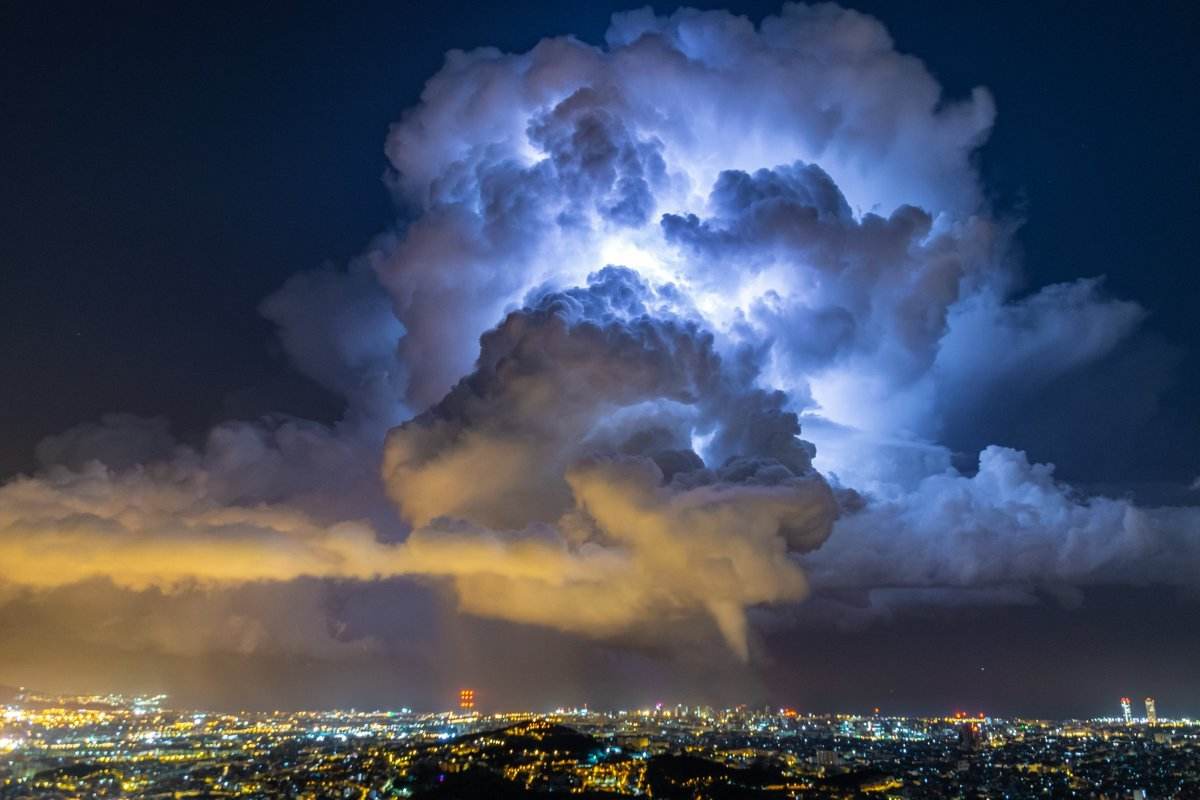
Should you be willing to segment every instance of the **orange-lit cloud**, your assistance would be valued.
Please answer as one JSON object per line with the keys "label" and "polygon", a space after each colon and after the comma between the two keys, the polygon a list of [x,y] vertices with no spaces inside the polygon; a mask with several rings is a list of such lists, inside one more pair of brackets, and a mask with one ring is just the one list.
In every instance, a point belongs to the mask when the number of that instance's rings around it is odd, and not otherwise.
{"label": "orange-lit cloud", "polygon": [[378,545],[369,526],[351,522],[327,526],[294,509],[283,506],[258,505],[250,507],[220,504],[205,492],[203,473],[175,481],[139,470],[115,474],[96,462],[78,472],[60,469],[45,477],[16,479],[0,488],[0,561],[5,581],[36,587],[53,587],[102,576],[126,588],[170,587],[191,582],[234,583],[268,580],[287,580],[305,575],[364,578],[377,574]]}

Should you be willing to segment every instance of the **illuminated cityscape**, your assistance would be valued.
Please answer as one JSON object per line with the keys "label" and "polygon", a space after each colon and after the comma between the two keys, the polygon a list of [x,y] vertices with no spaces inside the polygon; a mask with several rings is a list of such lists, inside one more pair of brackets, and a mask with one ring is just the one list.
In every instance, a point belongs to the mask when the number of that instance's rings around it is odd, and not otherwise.
{"label": "illuminated cityscape", "polygon": [[0,798],[110,798],[245,797],[249,798],[534,797],[549,793],[596,798],[632,796],[663,798],[932,798],[957,797],[1200,798],[1200,720],[1162,719],[1155,725],[1125,725],[1124,719],[1050,720],[969,717],[961,712],[944,717],[804,713],[791,709],[677,706],[603,711],[568,707],[545,713],[421,713],[411,710],[214,713],[171,709],[166,697],[54,696],[21,690],[4,706],[0,734]]}

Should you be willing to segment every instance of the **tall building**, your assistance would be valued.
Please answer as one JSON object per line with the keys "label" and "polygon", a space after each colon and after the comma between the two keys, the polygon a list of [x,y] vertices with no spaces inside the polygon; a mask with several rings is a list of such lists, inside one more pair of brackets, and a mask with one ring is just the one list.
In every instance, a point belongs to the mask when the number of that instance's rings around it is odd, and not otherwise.
{"label": "tall building", "polygon": [[475,693],[473,689],[462,689],[459,693],[459,708],[463,711],[472,711],[475,707]]}
{"label": "tall building", "polygon": [[1145,700],[1146,717],[1147,723],[1152,726],[1156,725],[1158,720],[1154,698],[1148,696]]}
{"label": "tall building", "polygon": [[972,721],[967,721],[961,724],[959,731],[959,748],[965,750],[976,750],[980,748],[983,742],[982,732],[978,724]]}
{"label": "tall building", "polygon": [[1121,706],[1122,714],[1125,724],[1132,724],[1132,712],[1131,699],[1128,697],[1121,697]]}

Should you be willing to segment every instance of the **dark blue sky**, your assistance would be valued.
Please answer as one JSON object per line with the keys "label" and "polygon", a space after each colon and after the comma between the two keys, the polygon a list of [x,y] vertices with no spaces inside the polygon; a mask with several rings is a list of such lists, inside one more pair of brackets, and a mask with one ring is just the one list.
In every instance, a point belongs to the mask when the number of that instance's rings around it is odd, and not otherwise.
{"label": "dark blue sky", "polygon": [[[10,4],[3,12],[3,184],[9,194],[0,230],[5,334],[0,369],[9,385],[0,419],[0,475],[30,468],[33,444],[45,435],[113,410],[167,415],[185,435],[222,418],[280,409],[318,417],[336,417],[337,403],[289,374],[255,306],[291,272],[349,258],[395,218],[381,176],[386,126],[412,103],[448,48],[486,45],[523,50],[545,35],[566,32],[599,42],[615,3],[569,4],[546,2],[487,9],[476,3],[323,5],[206,4],[192,9],[152,5]],[[1200,467],[1194,454],[1200,394],[1197,247],[1193,223],[1200,213],[1197,23],[1187,4],[950,4],[863,1],[855,6],[884,20],[903,50],[921,57],[954,96],[982,83],[994,91],[1000,117],[980,162],[997,207],[1026,219],[1019,238],[1031,285],[1104,273],[1112,293],[1151,309],[1147,330],[1097,376],[1049,390],[1033,413],[1004,403],[988,413],[988,430],[950,430],[948,441],[968,453],[985,439],[1027,448],[1036,459],[1057,461],[1064,475],[1085,483],[1131,487],[1188,481]],[[775,3],[733,3],[754,19],[776,8]]]}

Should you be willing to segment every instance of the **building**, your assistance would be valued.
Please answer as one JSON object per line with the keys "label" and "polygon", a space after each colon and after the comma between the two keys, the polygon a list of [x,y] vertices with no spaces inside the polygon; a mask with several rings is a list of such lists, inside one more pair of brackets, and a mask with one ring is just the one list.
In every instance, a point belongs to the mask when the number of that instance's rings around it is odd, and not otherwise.
{"label": "building", "polygon": [[960,749],[967,750],[979,750],[982,744],[982,732],[978,724],[974,722],[968,721],[960,724],[958,741]]}
{"label": "building", "polygon": [[1157,716],[1155,701],[1152,697],[1145,698],[1146,719],[1148,724],[1152,726],[1157,724],[1158,719]]}
{"label": "building", "polygon": [[1126,724],[1132,724],[1132,712],[1131,699],[1128,697],[1121,697],[1121,707],[1123,719]]}

